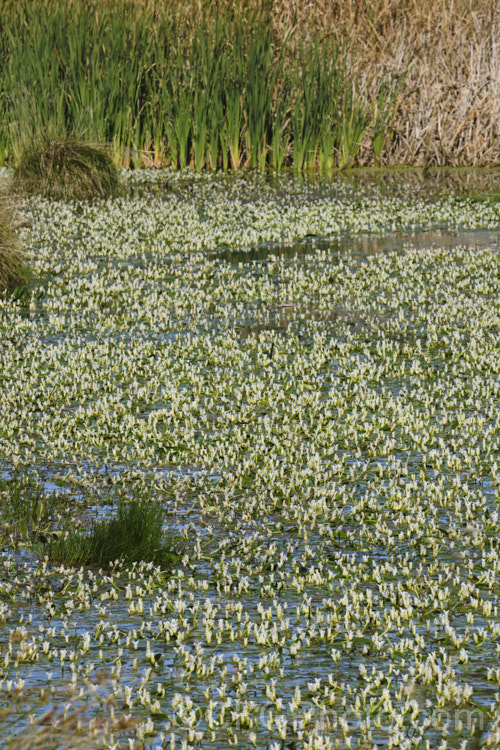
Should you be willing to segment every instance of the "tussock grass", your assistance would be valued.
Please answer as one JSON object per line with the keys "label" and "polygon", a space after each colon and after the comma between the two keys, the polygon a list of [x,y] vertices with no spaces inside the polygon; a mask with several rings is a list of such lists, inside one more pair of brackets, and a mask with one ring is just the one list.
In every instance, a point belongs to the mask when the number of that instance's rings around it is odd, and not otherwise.
{"label": "tussock grass", "polygon": [[28,270],[25,264],[22,244],[15,231],[13,223],[12,214],[9,203],[0,195],[0,293],[5,291],[15,293],[21,290],[27,285],[29,278]]}
{"label": "tussock grass", "polygon": [[161,507],[155,503],[132,501],[128,503],[120,502],[116,517],[95,522],[88,533],[73,532],[48,544],[43,550],[52,560],[73,565],[106,566],[117,560],[127,563],[143,561],[152,562],[166,569],[172,567],[180,558],[173,548],[173,541],[163,533],[163,515]]}
{"label": "tussock grass", "polygon": [[118,170],[109,153],[99,146],[73,140],[47,141],[43,146],[25,150],[14,172],[15,184],[27,193],[38,193],[48,197],[85,200],[95,198],[104,198],[111,197],[117,193],[119,185]]}

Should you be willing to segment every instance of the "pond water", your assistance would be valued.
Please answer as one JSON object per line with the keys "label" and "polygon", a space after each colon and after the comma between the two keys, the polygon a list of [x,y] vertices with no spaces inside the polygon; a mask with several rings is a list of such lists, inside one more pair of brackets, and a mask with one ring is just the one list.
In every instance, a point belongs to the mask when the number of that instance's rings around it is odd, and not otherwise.
{"label": "pond water", "polygon": [[213,252],[216,258],[234,263],[266,260],[271,256],[288,260],[296,255],[313,254],[320,249],[326,250],[331,258],[332,263],[346,254],[362,257],[380,253],[401,252],[410,249],[449,248],[464,246],[477,249],[489,247],[500,248],[500,231],[485,231],[479,230],[469,231],[431,230],[419,232],[377,235],[363,235],[355,237],[346,237],[334,241],[330,238],[310,237],[294,244],[281,246],[277,243],[241,250],[227,249]]}
{"label": "pond water", "polygon": [[[168,174],[135,189],[129,197],[88,205],[26,200],[23,210],[31,224],[23,233],[41,282],[28,305],[0,299],[2,365],[0,455],[3,524],[0,575],[0,716],[7,747],[127,747],[388,748],[494,748],[500,745],[499,486],[500,255],[499,250],[500,203],[457,197],[414,183],[329,185],[292,180]],[[110,514],[121,499],[141,498],[163,504],[166,530],[180,538],[182,564],[167,576],[148,564],[79,570],[47,562],[42,545],[21,536],[9,490],[20,477],[30,477],[51,509],[42,522],[63,531]]]}

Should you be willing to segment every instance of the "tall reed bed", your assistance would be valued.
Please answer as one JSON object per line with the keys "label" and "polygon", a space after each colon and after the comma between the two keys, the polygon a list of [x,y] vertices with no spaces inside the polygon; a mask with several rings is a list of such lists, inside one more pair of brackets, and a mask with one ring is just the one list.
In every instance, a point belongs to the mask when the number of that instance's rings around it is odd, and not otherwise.
{"label": "tall reed bed", "polygon": [[61,139],[78,136],[96,142],[111,142],[117,164],[209,168],[291,166],[298,170],[372,164],[490,164],[500,162],[500,5],[489,0],[367,0],[363,4],[352,0],[248,0],[172,0],[168,3],[152,0],[4,0],[0,24],[0,162],[17,161],[25,146],[43,138]]}
{"label": "tall reed bed", "polygon": [[[91,0],[41,2],[7,3],[0,24],[0,162],[18,162],[25,147],[45,138],[60,139],[76,136],[112,144],[117,164],[209,168],[285,166],[292,165],[298,170],[319,166],[330,167],[355,163],[362,139],[383,126],[392,115],[391,109],[374,111],[372,102],[360,92],[359,82],[342,45],[330,39],[295,39],[291,45],[293,24],[285,34],[277,35],[269,7],[227,8],[191,19],[159,10],[151,4],[116,3],[109,5]],[[381,81],[381,89],[396,90],[394,77],[388,74]]]}
{"label": "tall reed bed", "polygon": [[[353,76],[357,83],[357,96],[373,102],[375,116],[374,129],[365,131],[357,157],[360,164],[409,164],[417,166],[500,165],[500,3],[496,0],[352,0],[317,0],[313,3],[303,0],[273,0],[273,23],[277,34],[284,32],[292,21],[302,33],[310,38],[328,37],[338,45],[348,44]],[[401,82],[397,92],[387,84],[390,79]]]}

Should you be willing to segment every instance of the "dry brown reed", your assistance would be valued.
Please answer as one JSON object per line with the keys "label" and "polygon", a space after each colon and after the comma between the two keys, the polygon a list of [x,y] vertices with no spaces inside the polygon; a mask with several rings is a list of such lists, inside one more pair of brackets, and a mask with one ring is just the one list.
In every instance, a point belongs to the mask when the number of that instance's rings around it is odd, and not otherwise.
{"label": "dry brown reed", "polygon": [[[17,726],[15,732],[9,733],[9,717],[16,709],[16,702],[1,712],[0,716],[5,722],[5,728],[2,740],[7,750],[56,750],[60,748],[71,748],[71,750],[102,750],[102,748],[116,746],[112,738],[118,735],[135,735],[139,720],[123,713],[120,707],[112,697],[105,698],[99,694],[99,690],[111,691],[111,677],[107,669],[101,669],[93,674],[92,681],[86,680],[86,694],[83,702],[72,687],[61,687],[53,692],[44,712],[37,717],[33,716],[30,720]],[[27,701],[21,694],[16,698],[19,703]]]}
{"label": "dry brown reed", "polygon": [[[293,25],[300,34],[331,36],[337,41],[348,39],[351,65],[361,74],[362,93],[376,105],[384,75],[388,71],[405,76],[398,94],[399,102],[382,158],[382,164],[411,164],[417,166],[500,164],[500,3],[496,0],[358,0],[317,0],[313,3],[303,1],[275,0],[272,5],[276,28],[281,32]],[[374,160],[370,137],[368,133],[358,156],[358,163],[370,164]]]}

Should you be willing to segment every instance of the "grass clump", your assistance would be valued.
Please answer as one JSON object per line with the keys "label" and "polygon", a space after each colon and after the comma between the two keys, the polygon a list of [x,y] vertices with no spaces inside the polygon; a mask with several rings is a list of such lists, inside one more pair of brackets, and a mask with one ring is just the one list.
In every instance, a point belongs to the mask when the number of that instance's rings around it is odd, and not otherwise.
{"label": "grass clump", "polygon": [[43,550],[51,560],[73,565],[106,566],[118,560],[127,563],[143,561],[155,563],[165,569],[170,568],[180,560],[180,556],[173,548],[173,540],[167,538],[163,530],[163,516],[161,506],[155,503],[132,501],[128,503],[120,503],[116,517],[95,522],[88,533],[73,532],[48,544]]}
{"label": "grass clump", "polygon": [[109,153],[101,147],[93,144],[67,139],[46,142],[42,145],[23,152],[14,173],[15,184],[27,193],[35,193],[54,198],[84,200],[95,198],[108,198],[117,194],[119,186],[119,172]]}
{"label": "grass clump", "polygon": [[17,236],[14,228],[10,211],[3,201],[0,201],[0,292],[8,291],[14,293],[21,290],[26,287],[29,279],[29,275],[24,260],[22,244]]}

